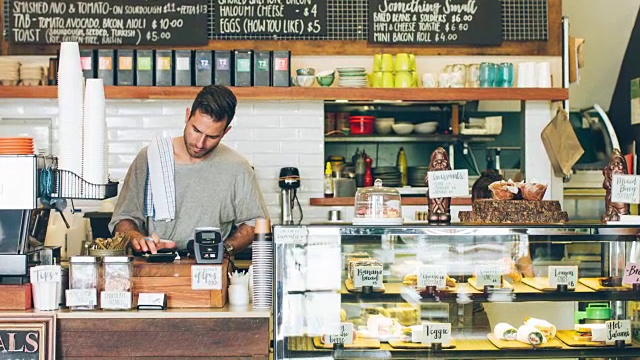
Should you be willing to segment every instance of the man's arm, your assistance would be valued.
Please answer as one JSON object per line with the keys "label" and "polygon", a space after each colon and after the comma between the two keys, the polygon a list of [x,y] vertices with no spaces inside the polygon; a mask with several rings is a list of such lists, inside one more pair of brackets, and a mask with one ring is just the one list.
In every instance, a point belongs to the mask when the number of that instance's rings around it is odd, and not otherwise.
{"label": "man's arm", "polygon": [[246,224],[241,224],[234,233],[234,234],[228,237],[225,242],[232,246],[234,254],[239,252],[245,249],[250,245],[251,245],[254,237],[254,227]]}

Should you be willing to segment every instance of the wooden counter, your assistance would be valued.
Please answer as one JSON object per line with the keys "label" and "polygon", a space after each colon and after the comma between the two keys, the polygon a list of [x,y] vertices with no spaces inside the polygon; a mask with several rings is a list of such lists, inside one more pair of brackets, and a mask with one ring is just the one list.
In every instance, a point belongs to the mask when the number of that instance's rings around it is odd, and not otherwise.
{"label": "wooden counter", "polygon": [[[341,197],[339,198],[310,198],[310,206],[354,206],[354,197]],[[426,197],[401,197],[401,205],[406,206],[424,206],[428,205],[428,201]],[[472,202],[471,197],[466,197],[464,198],[451,198],[451,206],[471,206]]]}

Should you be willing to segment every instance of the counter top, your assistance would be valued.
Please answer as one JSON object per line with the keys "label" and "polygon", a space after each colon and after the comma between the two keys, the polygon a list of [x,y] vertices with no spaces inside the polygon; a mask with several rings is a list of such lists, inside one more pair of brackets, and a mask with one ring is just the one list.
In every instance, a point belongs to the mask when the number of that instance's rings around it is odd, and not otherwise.
{"label": "counter top", "polygon": [[[241,306],[233,307],[228,305],[222,308],[200,308],[156,310],[106,311],[102,310],[88,311],[72,311],[68,309],[62,309],[54,311],[59,319],[187,319],[212,319],[216,318],[220,319],[229,318],[268,318],[272,315],[270,310],[253,310],[251,306]],[[51,312],[31,310],[25,312],[36,314],[41,313],[46,314],[50,314]],[[18,311],[11,311],[15,313]]]}
{"label": "counter top", "polygon": [[[341,197],[337,198],[310,198],[310,206],[354,206],[354,197]],[[401,204],[404,206],[424,206],[428,205],[428,201],[427,197],[401,197]],[[470,195],[469,197],[459,198],[451,198],[451,206],[472,206],[472,201]]]}

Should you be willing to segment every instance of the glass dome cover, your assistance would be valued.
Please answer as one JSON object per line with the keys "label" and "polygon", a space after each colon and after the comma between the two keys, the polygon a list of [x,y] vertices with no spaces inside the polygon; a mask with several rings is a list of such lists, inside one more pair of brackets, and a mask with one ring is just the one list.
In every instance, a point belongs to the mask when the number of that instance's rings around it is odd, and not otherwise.
{"label": "glass dome cover", "polygon": [[354,212],[353,223],[357,225],[359,224],[366,225],[401,225],[403,222],[401,206],[401,197],[399,191],[393,188],[382,186],[382,180],[376,179],[373,186],[359,189],[355,196]]}

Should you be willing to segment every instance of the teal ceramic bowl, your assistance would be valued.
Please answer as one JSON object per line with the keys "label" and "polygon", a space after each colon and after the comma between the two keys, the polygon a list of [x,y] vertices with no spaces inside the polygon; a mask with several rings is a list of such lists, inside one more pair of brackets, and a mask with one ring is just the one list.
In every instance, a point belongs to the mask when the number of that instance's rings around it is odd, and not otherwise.
{"label": "teal ceramic bowl", "polygon": [[328,87],[332,85],[335,79],[335,72],[329,72],[331,71],[327,72],[322,72],[317,75],[316,78],[319,85],[324,87]]}

